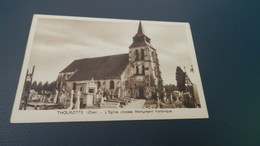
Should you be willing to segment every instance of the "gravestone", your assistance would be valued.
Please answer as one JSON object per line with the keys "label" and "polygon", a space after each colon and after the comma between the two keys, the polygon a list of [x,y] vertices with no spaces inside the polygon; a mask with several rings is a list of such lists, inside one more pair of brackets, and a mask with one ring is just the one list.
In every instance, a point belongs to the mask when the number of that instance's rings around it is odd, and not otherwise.
{"label": "gravestone", "polygon": [[74,103],[73,102],[74,90],[71,90],[70,99],[70,105],[68,109],[73,109]]}
{"label": "gravestone", "polygon": [[75,104],[75,109],[80,109],[80,95],[81,95],[80,91],[77,91],[76,96],[77,100]]}
{"label": "gravestone", "polygon": [[55,94],[54,98],[53,103],[57,103],[58,95],[59,94],[58,90],[55,90]]}

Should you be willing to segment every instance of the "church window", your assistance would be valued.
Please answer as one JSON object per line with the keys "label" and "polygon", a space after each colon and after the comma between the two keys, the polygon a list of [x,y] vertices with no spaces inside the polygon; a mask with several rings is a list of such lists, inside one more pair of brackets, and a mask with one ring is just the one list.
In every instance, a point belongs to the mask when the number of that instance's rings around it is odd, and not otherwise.
{"label": "church window", "polygon": [[155,69],[155,75],[158,76],[159,75],[159,71],[157,67]]}
{"label": "church window", "polygon": [[155,62],[154,53],[155,52],[152,52],[152,56],[153,62]]}
{"label": "church window", "polygon": [[154,55],[154,61],[157,62],[158,62],[157,58],[156,53],[152,54]]}
{"label": "church window", "polygon": [[90,87],[88,92],[90,93],[94,93],[95,89],[91,88]]}
{"label": "church window", "polygon": [[74,82],[73,85],[73,90],[76,90],[76,82]]}
{"label": "church window", "polygon": [[139,55],[138,50],[135,50],[135,59],[136,61],[139,60]]}
{"label": "church window", "polygon": [[141,49],[141,60],[144,60],[144,49]]}
{"label": "church window", "polygon": [[62,81],[58,82],[58,89],[62,88],[61,87],[61,82]]}
{"label": "church window", "polygon": [[114,89],[114,81],[111,80],[110,83],[110,89]]}
{"label": "church window", "polygon": [[145,68],[143,64],[142,67],[142,75],[145,75]]}
{"label": "church window", "polygon": [[137,67],[139,68],[139,70],[138,74],[142,74],[143,70],[142,72],[143,69],[141,65]]}
{"label": "church window", "polygon": [[139,69],[137,65],[136,68],[136,74],[139,74]]}
{"label": "church window", "polygon": [[99,80],[97,83],[97,88],[98,90],[101,86],[101,84]]}

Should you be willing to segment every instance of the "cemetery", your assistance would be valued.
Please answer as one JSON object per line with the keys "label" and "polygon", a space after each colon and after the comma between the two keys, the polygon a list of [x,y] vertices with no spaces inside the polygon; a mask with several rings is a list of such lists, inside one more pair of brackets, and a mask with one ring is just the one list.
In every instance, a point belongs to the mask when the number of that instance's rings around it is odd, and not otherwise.
{"label": "cemetery", "polygon": [[[34,66],[31,74],[27,72],[19,110],[31,109],[36,110],[74,109],[82,109],[127,108],[140,109],[145,108],[150,109],[157,108],[193,108],[200,107],[200,102],[197,92],[196,85],[184,67],[184,71],[178,66],[176,69],[176,73],[175,78],[177,82],[177,85],[164,85],[161,73],[158,55],[156,50],[151,43],[151,39],[144,33],[142,24],[140,20],[137,32],[133,39],[132,43],[129,47],[129,53],[123,54],[119,54],[89,58],[77,59],[72,62],[66,67],[60,71],[56,80],[50,84],[51,86],[39,84],[35,87],[33,87],[32,79],[34,71]],[[193,68],[191,65],[191,72],[193,72]]]}

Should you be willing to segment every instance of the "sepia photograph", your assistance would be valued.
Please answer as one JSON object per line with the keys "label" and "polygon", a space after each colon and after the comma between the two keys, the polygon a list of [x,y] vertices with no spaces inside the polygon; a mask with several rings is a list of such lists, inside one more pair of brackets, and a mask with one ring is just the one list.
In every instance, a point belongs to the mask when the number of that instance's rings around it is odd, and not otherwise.
{"label": "sepia photograph", "polygon": [[[77,121],[122,120],[165,119],[194,118],[207,118],[208,116],[204,96],[189,23],[179,22],[169,22],[138,20],[110,19],[102,18],[93,18],[41,15],[34,15],[27,46],[21,74],[14,105],[11,122],[44,122]],[[38,115],[43,115],[39,119]]]}

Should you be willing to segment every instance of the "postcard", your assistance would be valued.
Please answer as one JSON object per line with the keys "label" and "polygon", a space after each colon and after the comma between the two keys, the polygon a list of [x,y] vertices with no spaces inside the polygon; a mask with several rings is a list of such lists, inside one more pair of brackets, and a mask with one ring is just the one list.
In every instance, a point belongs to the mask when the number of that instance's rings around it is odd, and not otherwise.
{"label": "postcard", "polygon": [[134,20],[80,17],[64,16],[40,15],[34,15],[31,26],[23,64],[18,85],[11,118],[11,123],[31,123],[54,122],[99,121],[134,120],[185,119],[204,118],[208,118],[208,114],[191,32],[190,23]]}

